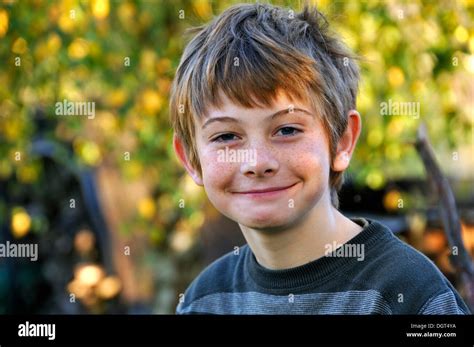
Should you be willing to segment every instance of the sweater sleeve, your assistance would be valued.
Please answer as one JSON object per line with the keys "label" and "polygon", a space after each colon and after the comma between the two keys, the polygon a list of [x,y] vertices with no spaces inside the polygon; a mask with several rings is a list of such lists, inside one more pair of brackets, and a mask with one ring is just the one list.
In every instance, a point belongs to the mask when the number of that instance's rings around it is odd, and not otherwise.
{"label": "sweater sleeve", "polygon": [[448,289],[443,292],[439,294],[432,296],[423,306],[418,313],[424,315],[458,315],[470,314],[469,310],[464,305],[460,306],[453,291]]}

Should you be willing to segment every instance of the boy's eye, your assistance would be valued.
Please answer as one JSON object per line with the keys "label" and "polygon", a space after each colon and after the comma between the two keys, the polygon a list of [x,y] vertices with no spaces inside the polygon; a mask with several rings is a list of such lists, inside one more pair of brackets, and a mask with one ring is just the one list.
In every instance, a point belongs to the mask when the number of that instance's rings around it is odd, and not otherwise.
{"label": "boy's eye", "polygon": [[287,127],[283,127],[278,130],[277,134],[280,133],[284,136],[290,136],[294,135],[299,132],[301,132],[302,131],[293,127],[285,126]]}
{"label": "boy's eye", "polygon": [[[212,139],[211,142],[217,142],[219,143],[232,141],[237,139],[238,138],[235,134],[229,133],[224,133]],[[293,136],[302,131],[298,129],[293,127],[287,126],[279,129],[276,134],[278,135],[280,132],[280,135],[285,136]]]}
{"label": "boy's eye", "polygon": [[230,133],[227,133],[220,135],[216,137],[211,140],[213,142],[227,142],[235,139],[236,137],[236,135]]}

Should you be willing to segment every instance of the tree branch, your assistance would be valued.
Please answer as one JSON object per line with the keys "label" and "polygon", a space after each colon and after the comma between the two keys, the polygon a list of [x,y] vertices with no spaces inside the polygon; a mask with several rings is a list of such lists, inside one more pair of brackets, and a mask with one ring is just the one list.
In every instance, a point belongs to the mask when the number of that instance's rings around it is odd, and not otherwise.
{"label": "tree branch", "polygon": [[[455,198],[448,181],[441,171],[436,161],[435,155],[429,141],[425,124],[421,124],[418,129],[415,146],[423,162],[430,185],[432,186],[436,195],[439,199],[438,205],[441,218],[444,226],[444,230],[451,250],[450,261],[461,277],[462,291],[467,299],[467,303],[473,311],[474,307],[474,265],[469,254],[464,245],[461,232],[461,224],[456,205]],[[452,252],[456,250],[457,254]]]}

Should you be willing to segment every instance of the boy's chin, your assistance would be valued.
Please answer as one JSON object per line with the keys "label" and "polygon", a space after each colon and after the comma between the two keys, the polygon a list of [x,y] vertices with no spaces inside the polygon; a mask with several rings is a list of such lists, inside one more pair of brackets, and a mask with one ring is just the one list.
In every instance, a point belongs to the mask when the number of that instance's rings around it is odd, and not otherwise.
{"label": "boy's chin", "polygon": [[280,218],[270,217],[265,219],[259,218],[243,218],[237,221],[239,224],[246,227],[263,232],[277,232],[286,230],[292,225],[293,219],[289,217],[285,218],[279,217]]}

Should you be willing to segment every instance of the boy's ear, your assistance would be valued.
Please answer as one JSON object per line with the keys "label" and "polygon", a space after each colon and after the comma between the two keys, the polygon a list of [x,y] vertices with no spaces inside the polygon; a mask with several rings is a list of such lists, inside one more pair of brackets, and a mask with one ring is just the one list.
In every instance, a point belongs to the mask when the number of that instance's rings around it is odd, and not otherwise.
{"label": "boy's ear", "polygon": [[339,140],[337,147],[336,153],[332,163],[332,170],[337,172],[344,171],[349,165],[350,160],[361,131],[361,118],[359,113],[355,110],[350,110],[348,113],[348,123],[345,131]]}
{"label": "boy's ear", "polygon": [[185,147],[181,139],[174,133],[173,140],[173,144],[174,150],[180,161],[188,173],[192,178],[197,185],[203,186],[203,181],[201,175],[198,170],[193,167],[188,159],[186,152]]}

